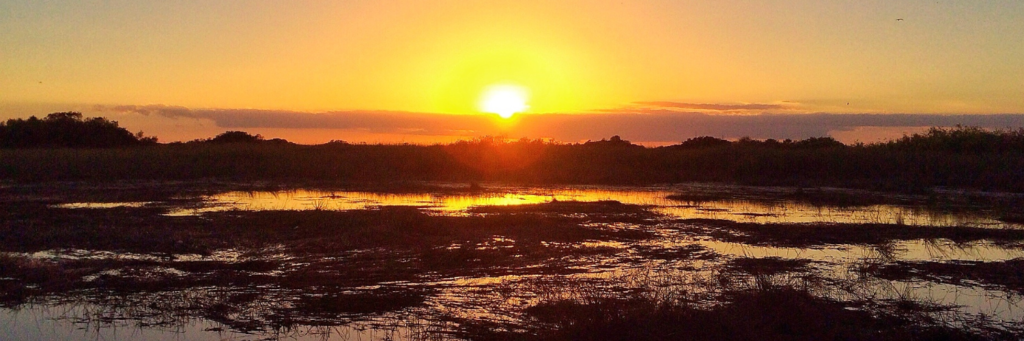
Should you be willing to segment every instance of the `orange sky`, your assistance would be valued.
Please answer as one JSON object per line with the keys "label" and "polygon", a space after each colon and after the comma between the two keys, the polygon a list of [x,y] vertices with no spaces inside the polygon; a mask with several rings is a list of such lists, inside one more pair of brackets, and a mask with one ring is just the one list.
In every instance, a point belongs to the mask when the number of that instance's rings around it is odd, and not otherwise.
{"label": "orange sky", "polygon": [[[397,111],[430,114],[479,114],[480,93],[493,84],[512,84],[528,89],[528,114],[641,112],[652,108],[727,114],[874,113],[924,113],[957,114],[1024,113],[1024,2],[1013,0],[969,1],[740,1],[171,1],[6,1],[0,4],[0,118],[22,117],[55,107],[107,116],[95,106],[162,105],[201,109],[253,109],[319,113],[337,111]],[[172,140],[216,131],[210,122],[134,115],[120,120]]]}

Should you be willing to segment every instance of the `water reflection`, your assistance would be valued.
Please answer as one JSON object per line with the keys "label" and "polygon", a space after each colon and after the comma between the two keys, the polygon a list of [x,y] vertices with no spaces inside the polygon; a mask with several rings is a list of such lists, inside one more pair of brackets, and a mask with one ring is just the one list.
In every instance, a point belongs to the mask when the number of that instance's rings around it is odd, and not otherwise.
{"label": "water reflection", "polygon": [[66,203],[54,205],[54,207],[60,208],[77,209],[93,209],[116,208],[136,208],[143,207],[147,205],[154,204],[154,202],[80,202],[78,203]]}
{"label": "water reflection", "polygon": [[851,263],[873,258],[885,257],[890,261],[977,261],[990,262],[1005,261],[1024,257],[1024,250],[1007,248],[987,242],[957,243],[946,240],[916,240],[895,242],[881,246],[857,245],[841,245],[817,248],[800,248],[792,247],[760,246],[711,240],[703,240],[694,242],[720,254],[736,257],[747,257],[760,258],[775,257],[787,259],[804,259],[832,263]]}
{"label": "water reflection", "polygon": [[336,340],[418,340],[422,332],[416,321],[390,325],[367,323],[355,323],[339,326],[302,326],[278,330],[258,335],[248,332],[234,331],[219,323],[205,319],[184,317],[180,323],[157,325],[135,320],[120,320],[117,313],[110,312],[108,320],[97,320],[97,316],[102,315],[103,306],[89,304],[30,305],[17,309],[0,309],[0,333],[4,340],[34,341],[79,340],[126,340],[169,341],[194,340],[198,341],[267,340],[321,341]]}
{"label": "water reflection", "polygon": [[[190,298],[176,299],[164,292],[108,297],[87,290],[75,304],[60,296],[0,310],[0,334],[16,340],[134,339],[157,340],[232,340],[276,338],[303,340],[424,339],[423,328],[460,319],[508,324],[521,323],[522,309],[552,296],[578,292],[580,287],[597,292],[627,293],[651,282],[635,273],[714,278],[723,274],[755,282],[729,267],[729,262],[742,258],[808,260],[807,272],[830,285],[828,295],[856,300],[871,299],[886,300],[907,299],[957,306],[960,314],[983,314],[1003,323],[1024,320],[1019,294],[1010,288],[924,280],[885,280],[861,270],[866,264],[904,262],[1006,261],[1024,257],[1024,250],[984,240],[957,243],[944,239],[895,240],[879,245],[824,244],[810,248],[759,246],[724,241],[721,237],[689,233],[679,219],[715,219],[755,223],[850,223],[933,226],[1016,227],[993,219],[993,213],[981,209],[950,211],[922,205],[869,204],[854,206],[817,205],[791,200],[755,200],[742,196],[690,201],[668,199],[689,187],[518,187],[488,186],[487,191],[444,191],[405,193],[327,190],[234,191],[200,197],[201,205],[174,205],[160,202],[64,203],[52,207],[87,210],[166,207],[170,216],[193,216],[191,221],[224,218],[207,212],[235,210],[246,211],[346,211],[388,206],[416,207],[430,215],[407,215],[408,219],[442,218],[449,222],[517,214],[472,208],[567,202],[614,201],[641,206],[660,215],[655,218],[613,220],[594,212],[542,211],[559,219],[578,219],[581,227],[607,232],[644,230],[644,238],[614,238],[607,234],[589,234],[583,239],[535,240],[499,234],[506,225],[495,229],[495,234],[472,240],[457,239],[419,249],[396,251],[385,247],[335,250],[322,254],[304,254],[272,239],[257,251],[226,247],[203,254],[153,254],[70,248],[32,252],[0,254],[0,259],[13,264],[29,264],[35,269],[58,269],[74,261],[101,268],[106,260],[119,262],[139,278],[171,281],[206,280],[203,285],[173,289]],[[340,304],[354,302],[353,292],[372,298],[385,288],[430,288],[416,304],[402,305],[378,315],[355,319]],[[693,292],[716,290],[714,286],[673,279],[658,286]],[[101,277],[132,280],[125,270],[107,269],[82,281],[94,283]],[[337,284],[346,278],[373,275],[371,270],[394,275],[348,286]],[[375,233],[394,233],[385,222]],[[288,316],[303,305],[316,308]],[[536,230],[524,230],[520,236],[532,237]],[[289,231],[300,229],[287,218]],[[440,331],[441,335],[455,328],[447,324]],[[418,318],[431,319],[427,322],[403,322]],[[787,274],[771,277],[785,282]],[[642,278],[632,283],[621,278]],[[400,292],[393,300],[405,299]]]}
{"label": "water reflection", "polygon": [[810,204],[793,201],[755,201],[724,198],[712,201],[688,202],[673,200],[666,198],[687,189],[668,187],[638,188],[631,187],[491,187],[487,192],[474,193],[386,193],[351,191],[292,190],[282,191],[233,191],[204,197],[205,207],[173,210],[168,215],[191,215],[214,211],[233,210],[352,210],[386,206],[413,206],[441,214],[460,215],[470,208],[482,206],[503,206],[535,204],[557,201],[573,201],[592,202],[612,200],[627,204],[650,206],[657,212],[680,219],[720,219],[756,223],[859,223],[934,226],[1015,227],[1019,225],[999,221],[990,213],[975,211],[951,211],[921,206],[875,205],[844,207]]}

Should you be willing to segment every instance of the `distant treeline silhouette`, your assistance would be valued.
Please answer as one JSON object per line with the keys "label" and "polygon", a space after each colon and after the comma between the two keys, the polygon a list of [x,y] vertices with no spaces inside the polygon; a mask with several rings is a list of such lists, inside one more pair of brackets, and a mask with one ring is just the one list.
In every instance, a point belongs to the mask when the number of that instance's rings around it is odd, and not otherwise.
{"label": "distant treeline silhouette", "polygon": [[616,136],[607,140],[569,144],[524,139],[516,140],[487,137],[441,145],[377,144],[355,144],[337,141],[319,145],[300,145],[238,131],[227,132],[213,138],[135,148],[45,148],[0,150],[0,179],[19,181],[75,180],[178,180],[215,179],[236,181],[359,182],[392,183],[414,181],[500,182],[582,184],[643,184],[706,181],[759,185],[838,186],[917,192],[936,186],[1024,192],[1024,129],[1001,131],[959,126],[951,128],[937,128],[884,143],[845,145],[827,136],[800,140],[756,140],[747,138],[731,141],[707,136],[688,139],[677,145],[653,148],[638,146]]}
{"label": "distant treeline silhouette", "polygon": [[50,114],[41,120],[33,116],[27,119],[11,119],[5,122],[0,122],[0,148],[86,147],[91,148],[118,147],[146,144],[155,144],[158,140],[154,137],[144,137],[142,132],[134,134],[119,126],[117,122],[98,117],[85,119],[81,113],[75,112],[60,112]]}
{"label": "distant treeline silhouette", "polygon": [[[242,131],[227,131],[212,138],[206,139],[197,139],[185,143],[193,144],[200,143],[226,144],[249,143],[261,143],[266,142],[284,144],[292,144],[284,139],[274,138],[276,139],[267,140],[260,134],[253,135]],[[180,144],[178,141],[171,144]]]}

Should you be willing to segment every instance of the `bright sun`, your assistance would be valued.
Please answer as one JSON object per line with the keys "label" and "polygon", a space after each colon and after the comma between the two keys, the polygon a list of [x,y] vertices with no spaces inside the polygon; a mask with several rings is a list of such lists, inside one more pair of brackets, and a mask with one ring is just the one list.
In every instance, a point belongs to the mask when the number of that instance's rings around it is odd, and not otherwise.
{"label": "bright sun", "polygon": [[522,112],[528,109],[527,100],[528,96],[525,88],[513,85],[492,85],[484,90],[481,100],[479,104],[481,112],[493,113],[497,114],[503,118],[509,118],[516,113]]}

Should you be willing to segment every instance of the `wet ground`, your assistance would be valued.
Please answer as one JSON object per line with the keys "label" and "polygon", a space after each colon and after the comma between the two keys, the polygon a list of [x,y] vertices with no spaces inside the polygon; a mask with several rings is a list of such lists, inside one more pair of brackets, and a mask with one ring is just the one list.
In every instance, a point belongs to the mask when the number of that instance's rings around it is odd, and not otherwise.
{"label": "wet ground", "polygon": [[[604,339],[660,338],[685,333],[695,339],[722,339],[722,334],[696,334],[708,319],[729,328],[790,335],[786,339],[842,338],[887,339],[1018,339],[1024,335],[1024,228],[1018,216],[1024,206],[1023,195],[935,189],[925,194],[906,195],[826,188],[773,188],[693,184],[646,187],[573,186],[545,187],[424,183],[380,186],[189,183],[60,184],[0,185],[0,334],[19,340],[310,339],[582,339],[604,326]],[[836,329],[830,319],[849,320],[854,327]]]}

